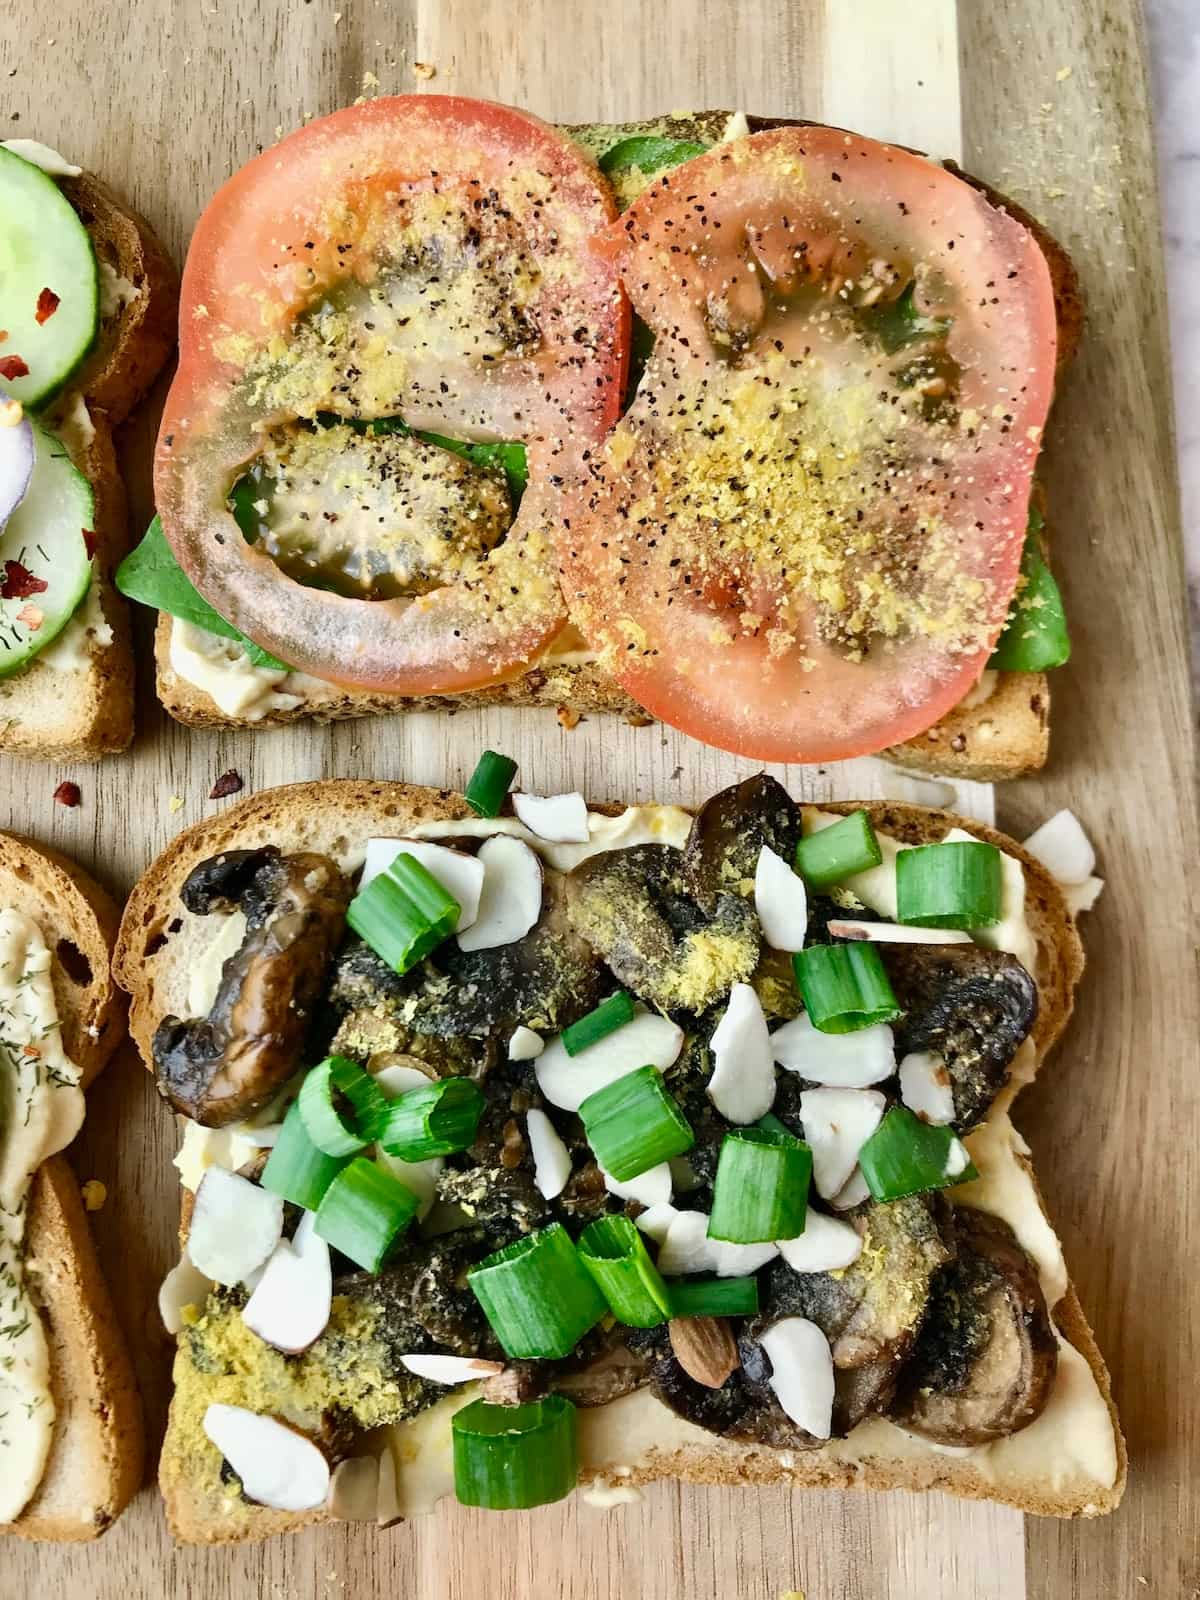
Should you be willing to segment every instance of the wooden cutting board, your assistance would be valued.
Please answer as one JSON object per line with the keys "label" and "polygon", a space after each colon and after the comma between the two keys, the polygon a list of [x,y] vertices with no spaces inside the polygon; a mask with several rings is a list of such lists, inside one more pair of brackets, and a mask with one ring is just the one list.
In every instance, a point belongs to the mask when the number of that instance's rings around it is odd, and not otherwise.
{"label": "wooden cutting board", "polygon": [[[641,1502],[607,1513],[577,1502],[538,1513],[491,1517],[454,1508],[384,1534],[344,1525],[255,1548],[173,1550],[151,1486],[97,1547],[0,1547],[0,1596],[109,1600],[145,1595],[550,1600],[765,1600],[797,1591],[811,1600],[1001,1600],[1200,1595],[1196,1489],[1198,1348],[1196,868],[1193,761],[1157,208],[1139,10],[1133,0],[961,0],[573,0],[142,0],[135,6],[17,0],[0,14],[0,122],[4,136],[41,137],[103,175],[145,212],[180,257],[200,207],[222,179],[280,133],[361,95],[426,87],[509,100],[561,120],[622,119],[682,107],[723,106],[818,117],[962,159],[1044,218],[1079,262],[1092,311],[1088,340],[1055,408],[1046,454],[1056,545],[1076,641],[1075,661],[1054,680],[1054,753],[1047,775],[998,794],[999,820],[1020,834],[1062,804],[1076,809],[1098,842],[1109,888],[1086,928],[1091,960],[1076,1024],[1055,1065],[1019,1107],[1084,1302],[1112,1368],[1130,1442],[1132,1484],[1121,1512],[1100,1524],[1026,1523],[1013,1511],[926,1497],[653,1488]],[[120,892],[181,825],[213,812],[212,780],[233,766],[251,787],[321,775],[366,775],[460,784],[485,743],[513,752],[540,788],[579,787],[594,797],[699,799],[748,767],[662,730],[593,719],[566,735],[547,713],[429,716],[255,735],[199,734],[167,724],[153,703],[146,651],[139,742],[129,755],[75,773],[0,763],[0,821],[68,849]],[[134,1347],[155,1439],[165,1415],[168,1344],[157,1323],[154,1289],[175,1254],[174,1129],[130,1052],[97,1088],[75,1166],[110,1190],[95,1230]],[[876,763],[781,773],[797,795],[879,793]],[[139,527],[148,519],[148,414],[124,440]],[[81,781],[83,807],[67,813],[50,800],[65,775]],[[987,817],[992,793],[970,784],[957,803]]]}

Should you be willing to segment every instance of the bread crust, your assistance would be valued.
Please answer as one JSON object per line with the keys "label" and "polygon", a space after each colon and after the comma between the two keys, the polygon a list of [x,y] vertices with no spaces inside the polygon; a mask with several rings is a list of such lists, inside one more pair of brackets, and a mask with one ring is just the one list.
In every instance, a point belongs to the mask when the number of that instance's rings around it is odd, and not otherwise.
{"label": "bread crust", "polygon": [[[0,1530],[30,1539],[76,1541],[93,1539],[109,1527],[140,1486],[145,1461],[141,1404],[124,1340],[102,1277],[75,1174],[61,1153],[45,1162],[34,1177],[29,1207],[26,1260],[31,1288],[42,1309],[49,1339],[56,1420],[50,1455],[38,1489],[19,1519]],[[20,911],[35,919],[52,951],[51,977],[65,1051],[80,1068],[83,1088],[89,1086],[107,1063],[124,1034],[125,999],[112,980],[110,962],[120,918],[116,904],[92,878],[65,855],[22,836],[0,832],[0,906]]]}
{"label": "bread crust", "polygon": [[[328,780],[264,791],[182,832],[135,885],[125,910],[114,959],[114,975],[131,996],[131,1031],[148,1069],[153,1070],[151,1042],[158,1019],[183,1005],[194,946],[179,911],[179,888],[195,864],[220,851],[286,840],[289,848],[329,851],[344,858],[375,833],[399,834],[418,821],[472,816],[461,796],[451,791],[361,780]],[[847,1462],[817,1452],[788,1455],[714,1438],[707,1447],[665,1452],[644,1461],[630,1473],[599,1475],[602,1481],[631,1486],[669,1475],[697,1483],[788,1483],[797,1487],[941,1489],[971,1498],[990,1498],[1035,1513],[1064,1516],[1100,1514],[1116,1506],[1125,1484],[1126,1458],[1107,1373],[1073,1289],[1054,1308],[1056,1327],[1088,1363],[1111,1414],[1118,1452],[1118,1477],[1111,1491],[1084,1495],[1033,1482],[1017,1490],[990,1482],[968,1459],[933,1453],[917,1462],[878,1455]],[[1038,945],[1040,1009],[1033,1037],[1039,1067],[1066,1027],[1084,962],[1082,943],[1061,891],[1046,869],[1014,841],[991,827],[945,812],[901,803],[877,802],[866,805],[876,827],[908,843],[930,842],[956,825],[1018,857],[1025,869],[1027,918]],[[329,1519],[324,1510],[295,1516],[205,1493],[188,1471],[188,1452],[174,1404],[159,1469],[170,1528],[178,1539],[191,1543],[226,1543],[267,1537]],[[185,1375],[190,1360],[182,1346],[176,1356],[176,1375]],[[822,808],[844,813],[859,807],[845,801]]]}

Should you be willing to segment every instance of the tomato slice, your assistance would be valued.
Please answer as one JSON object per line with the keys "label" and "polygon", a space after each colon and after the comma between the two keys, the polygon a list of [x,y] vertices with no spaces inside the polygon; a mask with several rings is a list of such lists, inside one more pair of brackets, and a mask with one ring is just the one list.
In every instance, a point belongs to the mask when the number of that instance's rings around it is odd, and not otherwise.
{"label": "tomato slice", "polygon": [[[359,687],[413,694],[466,689],[517,675],[559,628],[565,615],[553,557],[561,487],[618,416],[627,360],[628,310],[611,266],[588,249],[586,242],[616,214],[609,188],[585,155],[556,130],[527,113],[461,97],[413,96],[373,100],[311,123],[247,165],[219,191],[196,227],[183,280],[179,368],[164,410],[154,482],[164,530],[186,575],[218,611],[263,648],[319,678]],[[411,427],[466,441],[523,441],[530,481],[508,534],[469,567],[417,596],[366,600],[301,585],[239,532],[229,508],[230,489],[268,441],[333,418],[360,421],[399,415]]]}
{"label": "tomato slice", "polygon": [[656,343],[631,407],[595,461],[560,544],[562,577],[572,616],[624,687],[656,716],[709,743],[759,760],[824,761],[870,753],[918,734],[959,701],[978,676],[1004,623],[1017,580],[1032,474],[1052,392],[1057,332],[1049,272],[1029,232],[962,181],[927,159],[835,129],[782,128],[723,145],[661,177],[600,240]]}

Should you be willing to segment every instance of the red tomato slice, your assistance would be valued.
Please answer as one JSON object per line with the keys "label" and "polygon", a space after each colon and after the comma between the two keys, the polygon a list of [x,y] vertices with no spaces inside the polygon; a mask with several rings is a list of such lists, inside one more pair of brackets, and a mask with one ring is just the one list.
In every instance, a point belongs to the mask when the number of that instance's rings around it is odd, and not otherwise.
{"label": "red tomato slice", "polygon": [[1034,465],[1051,397],[1057,339],[1047,263],[1027,231],[958,178],[924,158],[832,129],[787,127],[721,146],[662,177],[610,229],[599,245],[616,263],[635,310],[655,333],[654,351],[631,408],[595,460],[561,543],[563,580],[572,615],[626,689],[655,715],[704,741],[759,760],[825,761],[872,752],[921,732],[957,703],[979,675],[1005,619],[1016,584]]}
{"label": "red tomato slice", "polygon": [[[517,674],[560,627],[565,613],[553,558],[561,484],[617,419],[627,359],[628,311],[611,267],[586,248],[588,239],[615,215],[612,194],[587,157],[552,127],[523,112],[460,97],[412,96],[370,101],[311,123],[247,165],[220,190],[197,225],[183,278],[179,368],[167,401],[159,437],[155,484],[162,524],[183,569],[215,609],[263,647],[305,672],[343,684],[411,694],[467,689]],[[320,413],[358,419],[401,415],[410,426],[465,440],[525,441],[531,478],[514,524],[475,571],[414,598],[366,601],[300,585],[242,537],[227,506],[230,489],[268,432]]]}

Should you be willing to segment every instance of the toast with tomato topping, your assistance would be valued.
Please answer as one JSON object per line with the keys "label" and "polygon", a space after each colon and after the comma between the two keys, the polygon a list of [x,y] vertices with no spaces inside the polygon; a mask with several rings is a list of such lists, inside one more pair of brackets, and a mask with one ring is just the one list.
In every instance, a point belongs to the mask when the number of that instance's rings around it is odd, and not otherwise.
{"label": "toast with tomato topping", "polygon": [[[968,940],[950,981],[943,952],[929,961],[930,945],[904,945],[925,976],[905,992],[914,1017],[924,1005],[964,1039],[978,1026],[1011,1057],[966,1140],[977,1174],[966,1186],[912,1218],[922,1240],[904,1277],[903,1304],[916,1303],[943,1248],[923,1231],[933,1217],[940,1232],[957,1215],[961,1251],[997,1252],[982,1272],[1016,1273],[1009,1283],[1031,1339],[1023,1383],[1040,1373],[1029,1405],[1005,1415],[990,1444],[952,1444],[945,1426],[890,1421],[889,1380],[873,1391],[869,1360],[852,1423],[822,1445],[773,1414],[779,1430],[748,1439],[739,1424],[739,1371],[763,1365],[748,1322],[734,1346],[725,1323],[688,1332],[674,1323],[668,1344],[662,1332],[633,1335],[628,1350],[601,1339],[586,1357],[549,1369],[576,1404],[581,1488],[630,1490],[671,1476],[689,1483],[934,1490],[996,1501],[1039,1515],[1096,1516],[1118,1503],[1127,1464],[1106,1370],[1060,1256],[1023,1144],[1008,1115],[1019,1089],[1029,1082],[1065,1029],[1084,962],[1075,919],[1051,874],[1024,849],[994,829],[944,813],[898,803],[863,807],[886,853],[947,840],[949,829],[1000,851],[1007,888],[1003,928],[990,955]],[[542,918],[560,919],[564,888],[571,927],[607,951],[634,992],[661,994],[613,933],[611,911],[598,915],[576,893],[593,894],[604,884],[638,895],[661,874],[663,860],[682,867],[687,895],[699,894],[714,919],[704,962],[688,965],[688,981],[722,988],[722,940],[738,938],[740,915],[703,900],[704,874],[746,896],[738,828],[752,841],[751,857],[771,837],[782,850],[799,826],[810,832],[856,810],[849,804],[791,809],[772,780],[753,779],[713,799],[694,818],[675,806],[599,807],[588,813],[588,846],[555,845],[523,826],[507,805],[494,822],[471,811],[460,795],[398,784],[344,780],[296,785],[249,798],[182,833],[137,884],[126,908],[114,972],[131,996],[130,1030],[161,1091],[205,1121],[194,1050],[185,1065],[185,1033],[215,1026],[228,1047],[239,980],[265,994],[256,963],[269,953],[271,917],[285,915],[296,929],[294,894],[302,878],[313,896],[327,897],[321,863],[332,863],[350,882],[383,861],[368,841],[418,839],[471,852],[497,829],[539,851],[545,876]],[[225,1543],[270,1536],[339,1517],[383,1524],[430,1510],[456,1489],[451,1463],[452,1416],[480,1393],[478,1383],[440,1388],[470,1374],[455,1374],[465,1355],[495,1356],[440,1225],[401,1247],[394,1269],[355,1272],[339,1258],[334,1268],[333,1327],[306,1354],[281,1357],[259,1332],[263,1306],[252,1314],[240,1286],[211,1291],[187,1256],[172,1278],[168,1302],[180,1332],[160,1482],[174,1536],[187,1543]],[[369,1062],[369,1071],[422,1076],[476,1072],[485,1094],[502,1096],[479,1124],[469,1153],[448,1157],[436,1180],[439,1199],[465,1203],[447,1227],[483,1227],[499,1206],[496,1244],[542,1174],[525,1113],[552,1111],[575,1174],[559,1192],[573,1234],[597,1206],[611,1214],[618,1203],[589,1188],[587,1150],[562,1107],[570,1072],[592,1071],[586,1049],[569,1058],[551,1034],[597,999],[562,921],[555,922],[555,965],[543,969],[531,941],[540,924],[507,952],[476,947],[469,991],[455,986],[461,957],[448,957],[430,989],[418,985],[392,994],[352,936],[323,982],[341,1019],[332,1049]],[[273,1180],[263,1172],[263,1149],[281,1138],[279,1101],[263,1115],[218,1127],[189,1123],[178,1163],[186,1190],[180,1238],[186,1247],[204,1199],[205,1251],[213,1251],[215,1202],[204,1195],[205,1174],[223,1163],[255,1185]],[[712,1113],[704,1092],[690,1098],[679,1066],[664,1068],[664,1080],[699,1133],[676,1205],[699,1204],[712,1175],[698,1155]],[[239,1430],[249,1414],[281,1419],[306,1438],[274,1435],[280,1452],[295,1452],[297,1477],[263,1484],[260,1462]],[[512,1404],[541,1393],[537,1362],[485,1361],[487,1401]],[[327,1500],[281,1507],[313,1464],[314,1440],[332,1469]],[[440,1378],[410,1392],[398,1351],[443,1352]],[[842,915],[878,916],[869,905],[887,890],[867,877],[843,898]],[[636,1199],[626,1214],[644,1218],[664,1273],[704,1271],[695,1260],[669,1266],[651,1216]],[[843,1354],[850,1369],[866,1359],[871,1317],[860,1318]],[[796,1105],[785,1082],[777,1085],[774,1113],[796,1124]],[[783,1004],[764,969],[755,976],[764,1012]],[[872,1233],[884,1280],[894,1240]],[[806,914],[822,927],[832,908],[814,895]],[[472,1037],[422,1036],[424,1005],[431,1027]],[[247,1212],[230,1213],[239,1250]],[[639,1038],[633,1053],[652,1054],[662,1041]],[[670,1033],[666,1017],[631,1024]],[[196,1021],[195,1006],[213,999],[209,1022]],[[239,903],[250,910],[252,927],[231,919]],[[822,1275],[796,1267],[809,1289]],[[828,924],[828,936],[848,936],[845,924]],[[919,1264],[931,1239],[937,1260]]]}
{"label": "toast with tomato topping", "polygon": [[[124,1339],[101,1273],[77,1177],[65,1155],[55,1153],[37,1168],[29,1193],[18,1276],[4,1275],[4,1339],[13,1338],[10,1298],[20,1283],[23,1302],[44,1331],[50,1382],[34,1412],[53,1406],[53,1434],[35,1487],[16,1520],[0,1524],[0,1532],[35,1540],[78,1541],[94,1539],[110,1526],[140,1486],[144,1455],[141,1405]],[[13,835],[0,834],[0,912],[32,920],[49,949],[51,983],[63,1048],[85,1089],[92,1083],[124,1036],[124,1003],[110,976],[110,957],[120,914],[105,892],[70,861],[50,849]],[[5,1479],[22,1471],[22,1438],[5,1437]],[[0,1372],[0,1412],[8,1412],[10,1364]],[[0,1071],[12,1072],[5,1041],[0,1043]],[[5,1141],[12,1131],[0,1128],[0,1173],[5,1168]],[[5,1000],[6,1035],[12,1027],[13,1007]]]}
{"label": "toast with tomato topping", "polygon": [[[99,323],[93,345],[60,390],[30,414],[64,450],[90,492],[93,513],[86,534],[92,569],[87,591],[57,638],[25,665],[0,678],[0,751],[29,759],[89,762],[127,747],[133,735],[134,671],[131,620],[126,602],[113,585],[113,573],[129,547],[128,510],[113,435],[147,393],[174,346],[178,279],[172,261],[148,224],[97,177],[76,168],[54,180],[88,234],[99,272]],[[38,529],[32,523],[27,533],[32,549],[23,557],[34,583],[12,591],[38,602],[41,576]]]}
{"label": "toast with tomato topping", "polygon": [[[406,709],[438,709],[495,704],[556,706],[569,726],[581,715],[616,712],[641,721],[648,713],[614,677],[611,642],[602,653],[590,648],[577,627],[568,625],[539,652],[526,671],[489,686],[454,693],[418,692],[401,695],[386,690],[347,687],[301,671],[286,672],[280,662],[248,661],[234,640],[210,637],[162,612],[155,636],[158,695],[172,716],[193,725],[254,727],[274,725],[308,717],[327,720]],[[961,698],[927,729],[880,751],[902,765],[963,778],[999,780],[1036,769],[1045,762],[1049,740],[1049,688],[1044,671],[984,671]],[[743,133],[815,125],[713,112],[619,125],[587,125],[566,130],[600,161],[621,207],[637,202],[651,176],[619,154],[655,147],[654,161],[680,160]],[[1037,221],[996,191],[946,164],[948,170],[984,195],[991,206],[1027,231],[1034,241],[1034,255],[1045,263],[1057,326],[1057,370],[1061,373],[1078,343],[1082,313],[1077,277],[1066,253]]]}

